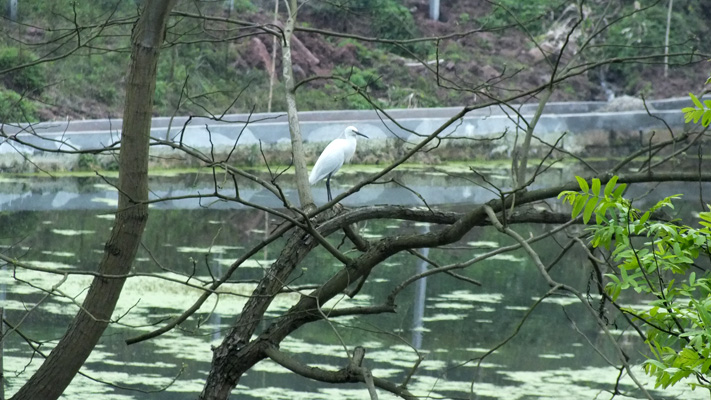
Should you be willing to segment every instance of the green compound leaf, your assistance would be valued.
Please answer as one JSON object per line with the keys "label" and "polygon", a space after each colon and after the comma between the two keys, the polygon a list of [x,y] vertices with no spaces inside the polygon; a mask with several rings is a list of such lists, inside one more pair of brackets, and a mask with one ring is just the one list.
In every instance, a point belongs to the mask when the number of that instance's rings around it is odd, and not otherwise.
{"label": "green compound leaf", "polygon": [[615,175],[609,180],[605,186],[604,192],[604,196],[607,197],[611,195],[619,177]]}
{"label": "green compound leaf", "polygon": [[577,176],[575,177],[582,191],[587,193],[589,190],[589,186],[585,179],[579,176]]}

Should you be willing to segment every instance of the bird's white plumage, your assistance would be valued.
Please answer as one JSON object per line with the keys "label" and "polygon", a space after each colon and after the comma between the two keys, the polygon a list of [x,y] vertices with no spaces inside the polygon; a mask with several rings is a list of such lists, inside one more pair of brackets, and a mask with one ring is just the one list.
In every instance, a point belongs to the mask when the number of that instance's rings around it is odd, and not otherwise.
{"label": "bird's white plumage", "polygon": [[355,153],[357,129],[352,126],[348,126],[340,136],[328,144],[317,160],[309,176],[309,181],[311,185],[325,178],[330,174],[333,175],[341,168],[344,163],[349,161]]}
{"label": "bird's white plumage", "polygon": [[[348,126],[339,137],[328,144],[317,160],[309,176],[309,183],[312,185],[325,178],[329,178],[339,170],[343,165],[351,159],[355,152],[357,143],[356,138],[357,135],[366,136],[358,132],[356,128],[352,126]],[[327,187],[330,196],[330,188],[327,181]]]}

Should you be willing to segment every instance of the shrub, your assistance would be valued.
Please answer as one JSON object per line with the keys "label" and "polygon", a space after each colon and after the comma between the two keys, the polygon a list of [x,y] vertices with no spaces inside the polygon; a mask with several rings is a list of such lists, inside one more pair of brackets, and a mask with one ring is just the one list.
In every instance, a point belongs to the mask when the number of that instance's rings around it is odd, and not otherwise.
{"label": "shrub", "polygon": [[[30,67],[24,68],[1,75],[3,84],[8,88],[18,92],[34,92],[39,93],[44,88],[46,83],[42,64]],[[6,70],[15,67],[28,63],[36,58],[33,54],[25,50],[21,50],[16,47],[8,47],[0,48],[0,71]]]}
{"label": "shrub", "polygon": [[37,109],[34,102],[25,98],[16,92],[8,90],[0,90],[0,122],[4,123],[11,122],[37,122],[38,118]]}

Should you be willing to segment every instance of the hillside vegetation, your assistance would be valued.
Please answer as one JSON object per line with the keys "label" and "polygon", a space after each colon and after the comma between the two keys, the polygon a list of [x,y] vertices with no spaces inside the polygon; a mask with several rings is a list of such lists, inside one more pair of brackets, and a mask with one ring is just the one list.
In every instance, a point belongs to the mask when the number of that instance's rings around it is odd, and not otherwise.
{"label": "hillside vegetation", "polygon": [[[456,106],[473,103],[489,96],[498,97],[544,82],[552,67],[542,52],[553,52],[562,45],[579,9],[562,0],[501,1],[457,0],[443,2],[440,21],[428,20],[428,0],[341,0],[307,2],[300,10],[293,56],[297,79],[308,80],[297,91],[300,110],[363,109],[373,106],[356,92],[365,92],[373,103],[384,108]],[[137,15],[136,1],[109,0],[89,2],[20,0],[16,22],[3,23],[0,58],[0,121],[12,121],[120,117],[131,25]],[[157,115],[260,112],[267,111],[273,40],[272,36],[226,22],[233,19],[263,25],[274,21],[274,1],[238,0],[181,3],[168,36],[169,46],[161,55],[155,101]],[[554,93],[552,100],[605,100],[611,96],[625,94],[655,98],[685,95],[689,91],[699,92],[709,70],[705,64],[688,64],[690,57],[670,57],[669,78],[663,78],[663,57],[646,58],[643,65],[619,62],[565,81]],[[609,27],[594,39],[592,49],[585,53],[581,62],[593,62],[612,57],[642,57],[663,52],[668,1],[627,1],[621,2],[587,1],[583,9],[589,16],[570,37],[569,51],[572,55],[594,17],[606,11]],[[688,0],[675,0],[671,17],[669,54],[691,51],[710,54],[709,41],[702,38],[711,17],[711,3]],[[399,40],[450,35],[457,32],[466,34],[430,41],[410,41],[396,45],[358,39],[362,37]],[[278,53],[272,111],[284,110]],[[220,17],[209,24],[189,16],[198,14]],[[40,59],[57,59],[22,69],[15,68]],[[312,30],[351,34],[353,38],[317,33]]]}

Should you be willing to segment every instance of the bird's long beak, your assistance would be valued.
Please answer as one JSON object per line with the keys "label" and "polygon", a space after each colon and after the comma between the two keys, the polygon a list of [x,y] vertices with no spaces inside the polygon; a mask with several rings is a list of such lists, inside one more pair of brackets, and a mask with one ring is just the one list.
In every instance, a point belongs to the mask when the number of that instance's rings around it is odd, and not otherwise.
{"label": "bird's long beak", "polygon": [[357,131],[354,131],[356,134],[364,137],[369,139],[369,137]]}

